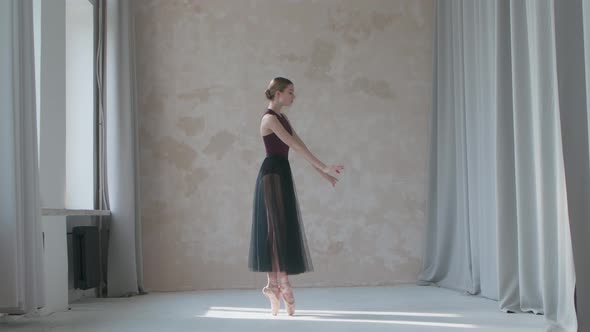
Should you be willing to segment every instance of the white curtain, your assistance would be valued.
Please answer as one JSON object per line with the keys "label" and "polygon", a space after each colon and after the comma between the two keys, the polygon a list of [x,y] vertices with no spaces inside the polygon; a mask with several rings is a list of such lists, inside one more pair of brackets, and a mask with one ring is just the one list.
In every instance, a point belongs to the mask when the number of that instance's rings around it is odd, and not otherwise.
{"label": "white curtain", "polygon": [[[418,280],[498,300],[500,308],[505,311],[524,311],[545,314],[550,331],[577,331],[577,322],[574,301],[576,273],[573,252],[572,231],[576,225],[587,225],[588,198],[587,183],[576,191],[572,190],[571,181],[588,181],[588,110],[586,106],[585,79],[571,73],[588,73],[590,63],[584,60],[584,50],[573,55],[575,42],[563,43],[570,35],[567,31],[576,30],[579,41],[583,40],[582,17],[582,1],[516,0],[512,1],[480,1],[439,0],[436,11],[434,95],[431,152],[431,178],[429,204],[429,221],[424,268]],[[570,100],[575,89],[583,91],[582,99],[577,93],[577,105]],[[578,15],[579,28],[571,27],[573,13]],[[575,134],[569,131],[570,124],[578,122],[585,124],[575,128]],[[581,317],[581,292],[578,288],[578,312]],[[582,207],[571,203],[574,198],[586,202]],[[581,86],[567,86],[577,79]],[[578,153],[581,140],[584,153]]]}
{"label": "white curtain", "polygon": [[[431,153],[429,214],[430,224],[428,229],[427,252],[424,270],[420,278],[427,281],[435,281],[442,286],[497,299],[496,248],[494,237],[496,232],[495,179],[485,175],[495,173],[495,135],[496,131],[493,94],[496,86],[483,78],[494,74],[493,45],[485,44],[483,40],[493,40],[495,35],[490,16],[474,10],[474,3],[440,1],[437,6],[435,46],[434,87]],[[491,2],[480,2],[480,6],[490,10],[494,7]],[[478,87],[472,82],[481,79],[482,86]]]}
{"label": "white curtain", "polygon": [[106,190],[108,207],[112,213],[110,225],[107,286],[109,296],[121,296],[141,293],[143,289],[141,235],[139,203],[139,169],[136,98],[134,24],[133,1],[103,0],[99,2],[105,12],[103,43],[104,47],[104,71],[103,86],[104,118],[106,141]]}
{"label": "white curtain", "polygon": [[43,286],[43,243],[41,225],[36,113],[36,104],[34,62],[33,9],[31,0],[11,0],[0,3],[0,174],[0,265],[2,269],[0,276],[0,311],[14,313],[29,313],[45,305],[45,298]]}
{"label": "white curtain", "polygon": [[578,331],[590,331],[590,284],[586,281],[590,280],[590,265],[587,256],[590,251],[590,195],[590,38],[590,5],[588,1],[576,0],[578,1],[555,1],[556,36],[567,36],[567,38],[557,38],[557,69],[559,81],[559,99],[562,130],[563,149],[566,177],[567,199],[574,254],[574,262],[576,269],[576,295],[578,326]]}

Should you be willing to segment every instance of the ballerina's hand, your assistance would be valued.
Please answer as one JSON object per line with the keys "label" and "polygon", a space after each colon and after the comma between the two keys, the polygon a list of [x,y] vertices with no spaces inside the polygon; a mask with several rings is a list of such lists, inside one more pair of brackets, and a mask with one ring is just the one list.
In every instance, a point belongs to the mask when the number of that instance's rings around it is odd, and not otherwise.
{"label": "ballerina's hand", "polygon": [[335,187],[335,186],[338,181],[339,180],[335,177],[328,174],[324,174],[324,178],[330,182],[333,187]]}
{"label": "ballerina's hand", "polygon": [[342,165],[332,165],[327,167],[328,171],[328,172],[325,173],[335,173],[340,174],[344,168],[344,166]]}

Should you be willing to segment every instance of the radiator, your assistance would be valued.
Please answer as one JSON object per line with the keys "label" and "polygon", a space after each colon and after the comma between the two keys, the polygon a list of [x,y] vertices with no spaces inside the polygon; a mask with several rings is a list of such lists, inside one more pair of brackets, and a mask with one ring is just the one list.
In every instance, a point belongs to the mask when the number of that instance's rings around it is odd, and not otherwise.
{"label": "radiator", "polygon": [[74,283],[74,288],[83,290],[93,288],[98,286],[99,274],[99,258],[98,227],[94,226],[79,226],[72,228],[73,271]]}

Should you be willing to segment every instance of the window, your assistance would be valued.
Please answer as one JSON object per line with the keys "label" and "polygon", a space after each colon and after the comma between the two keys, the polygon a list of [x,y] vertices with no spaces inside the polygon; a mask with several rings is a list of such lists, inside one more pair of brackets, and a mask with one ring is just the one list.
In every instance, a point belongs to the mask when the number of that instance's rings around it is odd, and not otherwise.
{"label": "window", "polygon": [[95,34],[96,20],[96,1],[84,0],[66,0],[66,32],[66,130],[66,186],[65,207],[72,209],[95,209],[97,163],[96,162],[96,91],[95,68],[96,40]]}

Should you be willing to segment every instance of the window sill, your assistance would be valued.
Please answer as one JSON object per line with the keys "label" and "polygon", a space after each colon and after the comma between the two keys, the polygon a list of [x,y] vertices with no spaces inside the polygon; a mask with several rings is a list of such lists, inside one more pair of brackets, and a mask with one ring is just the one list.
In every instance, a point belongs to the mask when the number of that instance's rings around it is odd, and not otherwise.
{"label": "window sill", "polygon": [[42,216],[110,216],[112,211],[106,210],[94,210],[72,209],[66,209],[46,208],[42,208]]}

